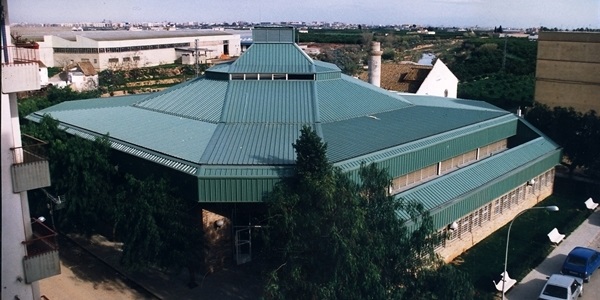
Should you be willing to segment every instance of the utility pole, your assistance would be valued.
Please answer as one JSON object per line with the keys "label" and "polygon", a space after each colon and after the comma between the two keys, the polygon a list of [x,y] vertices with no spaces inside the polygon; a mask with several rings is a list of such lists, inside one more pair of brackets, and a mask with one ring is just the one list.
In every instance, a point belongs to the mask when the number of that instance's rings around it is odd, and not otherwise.
{"label": "utility pole", "polygon": [[505,71],[506,58],[507,42],[507,34],[505,34],[504,44],[503,55],[502,67],[501,70],[504,71]]}

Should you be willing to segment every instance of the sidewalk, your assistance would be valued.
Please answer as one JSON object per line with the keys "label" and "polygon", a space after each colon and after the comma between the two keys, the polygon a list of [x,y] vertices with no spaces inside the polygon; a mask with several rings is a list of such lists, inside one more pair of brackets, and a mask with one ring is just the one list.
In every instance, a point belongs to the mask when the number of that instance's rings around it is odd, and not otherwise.
{"label": "sidewalk", "polygon": [[196,280],[197,286],[192,288],[188,287],[189,277],[188,272],[184,271],[178,274],[167,274],[157,271],[147,271],[143,273],[136,273],[128,272],[119,267],[120,249],[120,243],[114,243],[107,240],[102,236],[96,234],[90,238],[69,233],[68,238],[81,246],[87,251],[98,258],[139,287],[158,299],[168,300],[173,299],[221,299],[226,300],[231,299],[242,300],[259,299],[261,287],[259,275],[253,273],[250,264],[235,266],[210,274],[196,274]]}
{"label": "sidewalk", "polygon": [[577,246],[582,246],[591,248],[600,251],[600,210],[596,210],[578,228],[569,235],[550,253],[546,259],[526,276],[516,285],[506,293],[506,299],[536,299],[541,291],[548,277],[552,274],[559,273],[563,262],[570,250]]}

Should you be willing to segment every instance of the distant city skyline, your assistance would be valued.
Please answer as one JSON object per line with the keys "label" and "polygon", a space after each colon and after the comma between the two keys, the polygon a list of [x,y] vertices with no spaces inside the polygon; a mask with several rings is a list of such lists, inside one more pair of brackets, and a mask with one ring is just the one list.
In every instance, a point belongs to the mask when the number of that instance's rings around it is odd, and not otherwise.
{"label": "distant city skyline", "polygon": [[600,28],[600,0],[433,0],[420,2],[404,0],[357,0],[343,1],[321,0],[308,0],[293,2],[270,0],[232,0],[220,3],[212,2],[172,0],[111,0],[89,1],[55,0],[8,0],[10,23],[69,23],[110,21],[115,22],[202,22],[213,23],[245,21],[250,22],[337,22],[372,25],[413,24],[432,26],[464,27],[469,26],[492,27],[496,26],[525,28],[543,26],[551,28],[569,29],[582,28]]}

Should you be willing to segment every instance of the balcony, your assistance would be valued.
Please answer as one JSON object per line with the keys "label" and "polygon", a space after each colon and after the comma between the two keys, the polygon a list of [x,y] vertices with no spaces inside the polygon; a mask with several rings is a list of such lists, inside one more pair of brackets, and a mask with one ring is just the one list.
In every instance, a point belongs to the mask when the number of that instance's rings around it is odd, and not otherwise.
{"label": "balcony", "polygon": [[59,274],[61,274],[58,248],[58,244],[56,239],[57,233],[45,225],[38,219],[32,219],[32,234],[31,238],[23,242],[27,248],[27,254],[24,259],[23,262],[25,273],[25,282],[30,283]]}
{"label": "balcony", "polygon": [[12,93],[37,90],[40,90],[40,77],[39,54],[39,49],[10,46],[2,47],[2,93]]}
{"label": "balcony", "polygon": [[47,143],[31,136],[23,135],[22,138],[23,147],[11,148],[13,155],[13,164],[11,168],[13,188],[13,192],[16,193],[49,186],[51,185],[50,177],[49,164],[46,158],[45,153]]}

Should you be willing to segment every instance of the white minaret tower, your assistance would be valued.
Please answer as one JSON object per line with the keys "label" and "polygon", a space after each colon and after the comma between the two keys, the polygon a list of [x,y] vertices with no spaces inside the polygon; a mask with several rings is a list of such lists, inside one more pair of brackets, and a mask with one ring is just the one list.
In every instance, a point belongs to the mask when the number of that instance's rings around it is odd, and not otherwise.
{"label": "white minaret tower", "polygon": [[369,62],[369,83],[374,85],[380,88],[381,74],[381,56],[383,52],[380,49],[380,42],[371,42],[371,54]]}
{"label": "white minaret tower", "polygon": [[[1,246],[2,264],[1,268],[2,280],[1,299],[39,300],[41,296],[36,274],[28,274],[25,266],[32,266],[30,273],[36,273],[33,268],[42,266],[31,262],[38,258],[28,252],[28,243],[33,240],[32,221],[29,211],[29,205],[27,191],[33,189],[49,185],[49,170],[47,166],[47,161],[36,161],[34,166],[28,162],[30,158],[26,157],[22,141],[18,114],[17,93],[25,91],[40,90],[39,64],[29,56],[31,61],[25,62],[21,61],[16,47],[12,44],[8,17],[7,0],[1,0],[1,14],[0,18],[2,79],[1,86],[1,161],[0,165],[2,186],[2,215]],[[36,182],[35,177],[40,174],[44,175],[44,183]],[[41,165],[46,167],[37,169],[42,171],[31,171],[30,167]]]}

